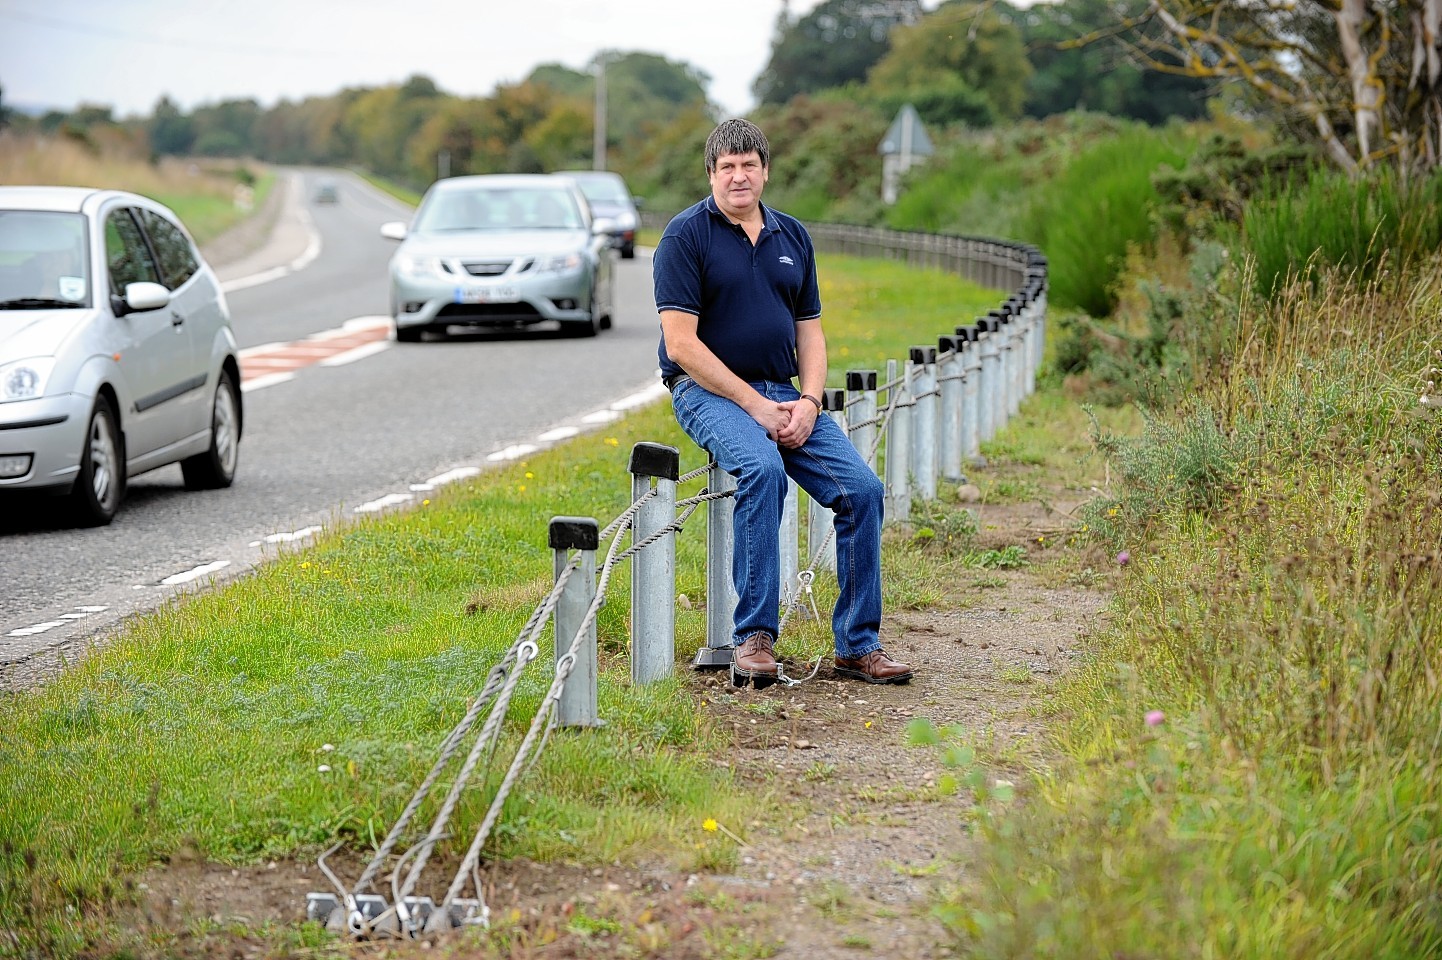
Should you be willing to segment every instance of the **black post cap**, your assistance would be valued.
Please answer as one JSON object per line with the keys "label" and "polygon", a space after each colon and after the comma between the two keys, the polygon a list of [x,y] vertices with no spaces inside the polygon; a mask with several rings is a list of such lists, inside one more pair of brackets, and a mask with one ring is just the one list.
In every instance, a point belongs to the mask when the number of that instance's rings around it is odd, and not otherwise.
{"label": "black post cap", "polygon": [[966,341],[965,335],[940,335],[938,338],[938,353],[950,352],[955,353],[960,351]]}
{"label": "black post cap", "polygon": [[549,547],[555,550],[567,550],[576,549],[594,551],[598,549],[599,541],[599,529],[596,519],[587,517],[552,517],[549,529]]}
{"label": "black post cap", "polygon": [[878,373],[874,370],[848,370],[846,374],[846,390],[851,391],[873,391],[877,389]]}
{"label": "black post cap", "polygon": [[953,329],[957,337],[966,341],[975,341],[978,336],[978,331],[975,325],[959,325]]}
{"label": "black post cap", "polygon": [[936,349],[927,345],[917,345],[910,348],[910,358],[913,363],[918,364],[925,364],[934,363],[936,359]]}
{"label": "black post cap", "polygon": [[656,477],[676,481],[679,476],[679,452],[677,448],[667,445],[650,442],[640,442],[633,446],[630,459],[629,472],[637,476]]}
{"label": "black post cap", "polygon": [[826,411],[842,411],[845,407],[845,391],[840,388],[827,388],[822,391],[822,409]]}

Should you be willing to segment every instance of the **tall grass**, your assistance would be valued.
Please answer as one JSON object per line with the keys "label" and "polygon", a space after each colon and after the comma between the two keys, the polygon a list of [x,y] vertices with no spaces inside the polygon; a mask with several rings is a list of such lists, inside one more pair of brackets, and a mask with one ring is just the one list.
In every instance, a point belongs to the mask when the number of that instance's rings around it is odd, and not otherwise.
{"label": "tall grass", "polygon": [[[1062,685],[1053,703],[1062,761],[1039,781],[1034,803],[993,823],[984,885],[952,900],[944,914],[970,955],[981,957],[1134,956],[1264,958],[1413,958],[1442,954],[1442,521],[1442,419],[1422,415],[1416,399],[1438,343],[1438,278],[1429,270],[1403,270],[1362,285],[1333,270],[1285,288],[1274,302],[1246,296],[1250,278],[1236,275],[1227,294],[1234,309],[1213,314],[1233,340],[1224,362],[1211,367],[1190,403],[1157,417],[1143,439],[1118,446],[1124,495],[1097,505],[1115,544],[1129,550],[1131,571],[1091,661]],[[1186,463],[1213,465],[1184,475]]]}
{"label": "tall grass", "polygon": [[[130,144],[98,135],[98,140],[82,141],[63,135],[18,135],[0,130],[0,184],[76,186],[127,190],[147,196],[172,208],[199,243],[204,244],[248,216],[250,209],[237,203],[237,188],[255,179],[245,167],[229,161],[205,160],[202,164],[168,156],[151,163],[135,155]],[[255,185],[253,205],[261,204],[273,184],[273,175],[264,174]]]}
{"label": "tall grass", "polygon": [[1442,245],[1442,173],[1428,180],[1402,179],[1389,166],[1365,178],[1353,179],[1338,171],[1314,169],[1301,178],[1269,181],[1245,209],[1243,225],[1246,241],[1256,260],[1256,285],[1261,294],[1269,294],[1298,276],[1314,276],[1319,266],[1338,267],[1351,272],[1360,281],[1370,280],[1383,270],[1435,253]]}

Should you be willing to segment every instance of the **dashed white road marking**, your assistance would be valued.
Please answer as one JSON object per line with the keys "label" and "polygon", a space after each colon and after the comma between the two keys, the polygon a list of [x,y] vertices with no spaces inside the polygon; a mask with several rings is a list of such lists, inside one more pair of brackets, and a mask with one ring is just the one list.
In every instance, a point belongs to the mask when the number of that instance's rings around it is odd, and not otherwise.
{"label": "dashed white road marking", "polygon": [[391,493],[372,501],[359,505],[352,511],[357,514],[362,513],[375,512],[385,509],[386,507],[413,500],[413,495],[409,493]]}
{"label": "dashed white road marking", "polygon": [[168,586],[189,582],[224,568],[230,565],[230,560],[217,560],[204,564],[183,572],[172,575],[161,580],[159,585]]}
{"label": "dashed white road marking", "polygon": [[538,451],[540,447],[534,444],[522,443],[508,446],[487,456],[488,461],[496,462],[514,460]]}
{"label": "dashed white road marking", "polygon": [[84,619],[94,614],[103,612],[109,608],[103,605],[79,605],[72,611],[61,614],[56,619],[14,629],[8,632],[6,636],[17,637],[23,637],[35,635],[66,625],[77,620]]}
{"label": "dashed white road marking", "polygon": [[305,539],[321,531],[321,526],[308,526],[298,530],[271,534],[259,540],[249,542],[251,547],[256,547],[266,543],[272,544],[292,542]]}

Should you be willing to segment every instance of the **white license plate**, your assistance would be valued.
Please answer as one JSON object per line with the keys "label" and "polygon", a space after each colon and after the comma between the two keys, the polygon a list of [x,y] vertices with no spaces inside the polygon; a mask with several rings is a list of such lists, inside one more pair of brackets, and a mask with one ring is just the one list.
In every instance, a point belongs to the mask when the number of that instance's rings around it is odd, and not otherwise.
{"label": "white license plate", "polygon": [[512,286],[478,286],[456,288],[456,303],[478,303],[513,302],[518,299],[516,288]]}

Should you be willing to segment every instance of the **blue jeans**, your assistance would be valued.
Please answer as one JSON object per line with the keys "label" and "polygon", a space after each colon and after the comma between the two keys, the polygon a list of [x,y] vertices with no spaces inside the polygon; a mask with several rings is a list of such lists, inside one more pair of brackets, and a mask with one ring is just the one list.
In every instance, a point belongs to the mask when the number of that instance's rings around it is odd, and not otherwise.
{"label": "blue jeans", "polygon": [[[816,502],[834,511],[840,593],[832,616],[836,656],[855,658],[880,648],[879,631],[882,609],[880,556],[884,485],[857,452],[843,429],[828,416],[818,416],[814,430],[801,449],[779,447],[754,419],[732,401],[710,393],[693,380],[684,378],[674,387],[672,401],[678,425],[737,482],[733,515],[734,538],[733,581],[739,598],[734,615],[736,644],[758,630],[777,636],[780,601],[780,556],[779,527],[790,476]],[[790,383],[758,382],[750,385],[775,402],[799,399],[799,393]]]}

